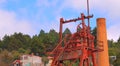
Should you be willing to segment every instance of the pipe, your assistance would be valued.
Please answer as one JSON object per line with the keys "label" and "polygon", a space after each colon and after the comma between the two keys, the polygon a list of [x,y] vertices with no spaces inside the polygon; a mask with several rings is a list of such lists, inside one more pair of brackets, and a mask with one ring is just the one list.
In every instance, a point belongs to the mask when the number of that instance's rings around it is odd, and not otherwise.
{"label": "pipe", "polygon": [[109,62],[108,49],[107,37],[106,26],[106,19],[104,18],[98,18],[97,21],[97,40],[98,40],[97,44],[98,48],[102,49],[100,46],[102,43],[98,42],[101,41],[103,42],[103,50],[102,52],[98,52],[98,66],[109,66]]}

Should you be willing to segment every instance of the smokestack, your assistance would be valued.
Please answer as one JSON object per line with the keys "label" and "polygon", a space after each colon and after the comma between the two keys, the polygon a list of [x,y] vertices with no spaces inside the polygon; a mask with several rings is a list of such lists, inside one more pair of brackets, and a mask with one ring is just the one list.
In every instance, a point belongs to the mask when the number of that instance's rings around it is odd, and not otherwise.
{"label": "smokestack", "polygon": [[108,50],[107,37],[106,26],[106,22],[105,18],[98,18],[97,21],[97,38],[98,42],[97,43],[98,47],[100,48],[102,47],[99,47],[100,44],[102,44],[98,41],[102,41],[103,43],[103,51],[102,52],[98,52],[98,66],[109,66],[109,61]]}

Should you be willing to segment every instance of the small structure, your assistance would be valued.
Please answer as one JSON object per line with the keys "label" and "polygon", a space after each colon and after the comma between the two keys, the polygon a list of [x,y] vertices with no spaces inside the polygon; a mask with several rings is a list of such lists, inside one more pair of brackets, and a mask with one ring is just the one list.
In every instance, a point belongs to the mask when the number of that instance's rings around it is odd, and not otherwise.
{"label": "small structure", "polygon": [[20,60],[16,60],[12,63],[13,65],[14,66],[44,66],[43,61],[42,63],[42,58],[38,56],[36,56],[32,54],[33,55],[24,55],[20,56]]}
{"label": "small structure", "polygon": [[109,56],[110,60],[110,66],[114,66],[112,63],[117,59],[116,56]]}
{"label": "small structure", "polygon": [[13,65],[14,66],[21,66],[20,60],[16,60],[12,63]]}
{"label": "small structure", "polygon": [[116,56],[110,56],[110,59],[114,61],[117,59]]}
{"label": "small structure", "polygon": [[49,61],[48,62],[46,65],[47,66],[51,66],[53,59],[53,57],[48,56]]}
{"label": "small structure", "polygon": [[23,55],[20,57],[20,61],[22,65],[23,66],[44,66],[42,62],[42,58],[38,56],[34,56],[33,54],[31,55]]}

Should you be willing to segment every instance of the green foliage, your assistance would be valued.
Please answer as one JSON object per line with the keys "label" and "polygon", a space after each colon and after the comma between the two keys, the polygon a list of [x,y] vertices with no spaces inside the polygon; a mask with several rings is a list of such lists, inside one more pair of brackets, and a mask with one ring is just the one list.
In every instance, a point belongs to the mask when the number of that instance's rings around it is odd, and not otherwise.
{"label": "green foliage", "polygon": [[9,36],[5,35],[2,42],[1,47],[2,49],[6,49],[10,51],[14,50],[18,50],[20,48],[28,49],[29,48],[29,44],[31,40],[30,36],[28,35],[24,35],[21,33],[14,33],[14,35]]}
{"label": "green foliage", "polygon": [[114,66],[120,66],[120,52],[117,56],[117,58],[114,62],[114,64],[113,62]]}
{"label": "green foliage", "polygon": [[117,41],[120,45],[120,36]]}
{"label": "green foliage", "polygon": [[114,62],[111,58],[110,60],[110,63],[114,65],[115,66],[119,66],[120,64],[120,50],[119,52],[120,48],[119,38],[117,42],[115,42],[112,40],[108,40],[109,50],[109,56],[116,56],[117,57],[115,61]]}
{"label": "green foliage", "polygon": [[63,33],[64,34],[71,34],[71,32],[67,27]]}
{"label": "green foliage", "polygon": [[66,60],[64,61],[63,62],[64,66],[70,66],[68,65],[73,66],[79,66],[79,60],[75,61],[75,62],[71,60]]}
{"label": "green foliage", "polygon": [[63,33],[63,37],[67,34],[71,34],[71,32],[67,27]]}
{"label": "green foliage", "polygon": [[[30,49],[26,49],[20,48],[18,50],[19,53],[24,54],[30,54],[31,50]],[[14,50],[13,49],[13,51],[14,51]]]}
{"label": "green foliage", "polygon": [[109,48],[109,55],[112,56],[116,56],[117,54],[117,52],[114,52],[118,50],[117,48]]}
{"label": "green foliage", "polygon": [[67,60],[63,62],[65,66],[69,66],[71,64],[70,60]]}
{"label": "green foliage", "polygon": [[47,40],[48,44],[47,48],[48,47],[47,51],[48,50],[49,51],[53,50],[53,47],[54,49],[57,43],[58,43],[59,37],[58,33],[54,30],[53,29],[51,30],[50,31],[48,35],[48,42]]}
{"label": "green foliage", "polygon": [[13,61],[17,59],[19,59],[20,55],[23,55],[17,51],[13,50],[15,51],[9,52],[11,53],[13,57]]}
{"label": "green foliage", "polygon": [[31,49],[30,47],[32,53],[36,54],[37,52],[39,55],[43,55],[44,48],[43,44],[42,44],[37,36],[34,36],[31,42],[31,46],[30,44]]}
{"label": "green foliage", "polygon": [[[28,35],[20,33],[15,33],[12,35],[5,35],[1,41],[0,39],[0,60],[1,58],[4,66],[6,66],[4,65],[9,66],[5,64],[10,64],[12,62],[14,61],[12,60],[19,59],[19,56],[25,54],[33,53],[44,57],[46,56],[46,53],[52,51],[54,49],[58,42],[59,38],[59,33],[57,32],[53,29],[52,29],[47,33],[46,34],[44,30],[41,30],[39,34],[37,35],[33,35],[35,36],[31,37]],[[109,60],[112,61],[111,63],[115,64],[113,65],[115,66],[119,66],[120,64],[119,65],[120,61],[120,36],[119,39],[118,38],[117,42],[115,42],[112,40],[108,40],[109,54],[111,56],[117,56],[117,58],[115,61]],[[92,35],[96,36],[95,37],[95,43],[94,41],[95,45],[96,45],[97,40],[96,39],[97,38],[96,33],[96,28],[92,29],[94,30],[91,30]],[[65,37],[66,34],[71,34],[70,30],[67,27],[63,33],[63,37]],[[69,61],[64,62],[67,64],[71,62]],[[46,59],[47,58],[43,58],[45,59],[43,61],[47,62]],[[72,65],[75,66],[76,66],[76,64]],[[0,65],[2,65],[1,63]]]}
{"label": "green foliage", "polygon": [[108,40],[108,47],[110,48],[115,47],[115,45],[113,41],[113,38],[112,40]]}
{"label": "green foliage", "polygon": [[8,64],[12,63],[10,62],[13,61],[13,55],[9,52],[6,50],[4,50],[0,55],[3,62],[7,63]]}
{"label": "green foliage", "polygon": [[97,28],[95,27],[92,31],[91,29],[91,34],[95,37],[94,41],[94,45],[97,46]]}
{"label": "green foliage", "polygon": [[49,59],[45,56],[42,57],[42,63],[43,61],[45,66],[46,66],[46,65],[49,61]]}

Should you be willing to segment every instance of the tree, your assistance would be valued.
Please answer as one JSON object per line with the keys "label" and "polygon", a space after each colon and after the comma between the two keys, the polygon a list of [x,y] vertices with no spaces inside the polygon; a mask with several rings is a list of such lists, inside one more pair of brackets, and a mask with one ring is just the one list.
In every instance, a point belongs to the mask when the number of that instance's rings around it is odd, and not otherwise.
{"label": "tree", "polygon": [[59,34],[53,29],[51,29],[48,34],[48,41],[49,39],[48,43],[49,45],[48,50],[50,50],[51,51],[54,47],[55,49],[55,47],[58,42],[59,38]]}
{"label": "tree", "polygon": [[42,32],[42,36],[40,33],[41,37],[40,35],[39,38],[41,42],[44,47],[44,51],[45,53],[51,51],[52,51],[52,50],[56,45],[58,41],[58,36],[59,36],[57,32],[53,29],[52,29],[48,32],[50,33],[45,33],[43,34]]}
{"label": "tree", "polygon": [[63,33],[63,36],[64,38],[66,34],[71,34],[71,32],[67,27]]}
{"label": "tree", "polygon": [[30,44],[31,38],[29,35],[27,35],[20,33],[16,33],[13,35],[14,39],[17,39],[15,40],[21,42],[21,47],[19,48],[23,47],[21,48],[28,49]]}
{"label": "tree", "polygon": [[120,42],[120,36],[117,41],[119,44]]}
{"label": "tree", "polygon": [[2,44],[1,45],[2,49],[6,49],[10,51],[14,50],[18,50],[20,48],[28,49],[30,44],[31,38],[29,35],[24,35],[21,33],[14,33],[14,34],[9,36],[5,35],[2,42],[1,41]]}
{"label": "tree", "polygon": [[63,33],[64,34],[71,34],[71,32],[67,27]]}
{"label": "tree", "polygon": [[46,65],[49,61],[49,59],[45,56],[42,57],[42,63],[43,61],[45,66],[46,66]]}
{"label": "tree", "polygon": [[94,42],[95,46],[97,46],[97,28],[95,27],[92,31],[91,29],[91,34],[95,37]]}
{"label": "tree", "polygon": [[109,40],[108,41],[108,47],[111,48],[115,46],[114,41],[113,43],[113,39]]}
{"label": "tree", "polygon": [[45,54],[43,54],[44,50],[44,47],[37,36],[33,36],[30,47],[32,53],[37,54],[37,53],[41,56]]}
{"label": "tree", "polygon": [[113,62],[114,66],[120,66],[120,52],[117,56],[117,58],[114,62],[114,64]]}
{"label": "tree", "polygon": [[10,37],[7,35],[6,34],[3,38],[2,44],[1,47],[3,49],[7,49],[8,44],[10,40]]}
{"label": "tree", "polygon": [[116,56],[117,54],[118,49],[113,47],[114,48],[109,48],[109,56]]}
{"label": "tree", "polygon": [[9,52],[7,50],[3,50],[5,51],[2,51],[0,55],[1,59],[1,61],[5,63],[6,64],[8,65],[6,66],[8,66],[12,63],[13,59],[13,55]]}
{"label": "tree", "polygon": [[45,35],[45,31],[41,29],[39,34],[38,37],[44,36]]}

